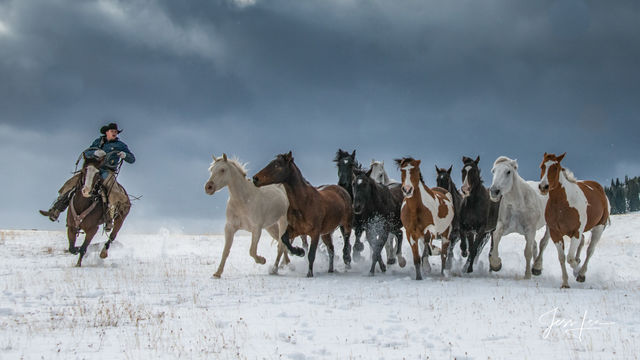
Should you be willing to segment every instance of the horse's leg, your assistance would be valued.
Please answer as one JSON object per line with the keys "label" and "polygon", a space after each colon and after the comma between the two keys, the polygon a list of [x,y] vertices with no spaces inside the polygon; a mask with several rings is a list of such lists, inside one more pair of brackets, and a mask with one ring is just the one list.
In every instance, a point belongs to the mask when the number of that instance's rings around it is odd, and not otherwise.
{"label": "horse's leg", "polygon": [[540,240],[539,249],[538,253],[533,266],[532,270],[532,274],[538,276],[541,274],[543,266],[543,254],[546,247],[548,243],[550,236],[549,228],[545,226],[545,232],[542,239]]}
{"label": "horse's leg", "polygon": [[500,271],[502,267],[502,263],[501,259],[499,255],[499,245],[503,233],[502,226],[498,225],[495,230],[492,234],[491,241],[491,249],[489,258],[490,264],[490,270],[496,272]]}
{"label": "horse's leg", "polygon": [[328,272],[333,274],[334,270],[334,247],[332,241],[332,237],[330,233],[329,234],[325,234],[321,236],[322,240],[327,248],[329,255],[329,268]]}
{"label": "horse's leg", "polygon": [[396,241],[396,256],[398,260],[398,265],[403,269],[406,265],[406,259],[403,257],[402,252],[402,248],[403,236],[402,229],[400,228],[394,232],[394,234]]}
{"label": "horse's leg", "polygon": [[392,234],[389,234],[387,239],[386,240],[385,247],[387,258],[387,265],[391,265],[396,263],[396,258],[394,248],[394,244],[392,238]]}
{"label": "horse's leg", "polygon": [[217,278],[220,278],[224,270],[224,267],[231,248],[232,244],[234,240],[234,235],[238,229],[236,227],[228,223],[225,226],[225,242],[223,251],[220,263],[217,270],[213,276]]}
{"label": "horse's leg", "polygon": [[473,267],[475,256],[475,252],[477,240],[476,237],[478,236],[476,232],[468,232],[465,237],[468,242],[469,247],[468,252],[467,261],[462,271],[469,273],[473,272]]}
{"label": "horse's leg", "polygon": [[76,241],[77,237],[77,229],[73,228],[69,225],[67,228],[67,233],[69,244],[69,246],[68,251],[72,254],[77,254],[79,249],[75,246]]}
{"label": "horse's leg", "polygon": [[[576,253],[576,262],[579,264],[581,262],[580,255],[582,250],[585,243],[585,234],[583,233],[578,247]],[[593,233],[592,231],[592,235],[593,237]]]}
{"label": "horse's leg", "polygon": [[281,241],[290,252],[294,255],[301,257],[303,257],[305,253],[305,250],[301,248],[292,246],[291,242],[290,241],[290,230],[288,227],[287,231],[285,231],[281,237]]}
{"label": "horse's leg", "polygon": [[445,276],[445,269],[447,261],[447,255],[448,257],[450,243],[449,238],[449,234],[450,228],[443,233],[441,239],[442,243],[442,250],[440,254],[441,260],[441,275]]}
{"label": "horse's leg", "polygon": [[605,227],[604,225],[598,225],[591,230],[591,237],[589,245],[587,249],[587,253],[585,261],[582,266],[576,278],[577,282],[584,282],[588,264],[597,244],[600,239]]}
{"label": "horse's leg", "polygon": [[531,267],[531,262],[535,246],[536,246],[535,241],[535,229],[529,229],[525,234],[525,239],[526,241],[524,253],[526,265],[525,270],[525,274],[524,279],[530,279],[532,274]]}
{"label": "horse's leg", "polygon": [[308,251],[309,246],[308,239],[306,235],[302,235],[300,236],[302,243],[302,245],[306,252],[307,251]]}
{"label": "horse's leg", "polygon": [[469,254],[468,247],[469,249],[469,233],[461,231],[460,230],[461,240],[460,246],[461,252],[461,256],[466,258]]}
{"label": "horse's leg", "polygon": [[454,249],[456,244],[460,239],[460,234],[458,230],[454,230],[450,235],[450,240],[449,242],[447,254],[446,269],[449,270],[452,268],[452,263],[454,256]]}
{"label": "horse's leg", "polygon": [[266,262],[265,258],[257,254],[257,249],[258,243],[260,239],[262,229],[259,225],[258,227],[254,228],[252,232],[252,236],[251,243],[249,251],[250,252],[250,256],[254,259],[256,263],[261,264],[265,264]]}
{"label": "horse's leg", "polygon": [[364,226],[360,224],[356,225],[354,231],[355,235],[355,239],[353,249],[353,259],[355,262],[359,262],[363,259],[362,254],[361,254],[364,249],[364,244],[361,240],[362,234],[364,230]]}
{"label": "horse's leg", "polygon": [[484,248],[484,247],[493,234],[491,233],[484,233],[484,231],[479,234],[483,234],[481,238],[476,239],[477,244],[475,254],[474,261],[474,265],[476,265]]}
{"label": "horse's leg", "polygon": [[414,265],[416,273],[416,280],[422,280],[421,263],[421,258],[419,250],[419,246],[418,244],[419,238],[415,239],[416,238],[413,238],[411,234],[407,234],[407,238],[411,247],[412,253],[413,255]]}
{"label": "horse's leg", "polygon": [[311,241],[309,250],[308,255],[309,268],[308,270],[307,277],[313,277],[313,264],[315,260],[316,252],[319,240],[319,234],[312,234],[311,237]]}
{"label": "horse's leg", "polygon": [[122,227],[125,219],[128,214],[129,209],[124,209],[120,215],[114,220],[114,225],[112,231],[110,232],[108,241],[105,244],[100,254],[100,258],[104,259],[108,257],[108,250],[111,244],[116,238],[118,233]]}
{"label": "horse's leg", "polygon": [[561,266],[562,274],[562,278],[563,282],[561,288],[569,288],[568,281],[568,277],[565,260],[566,260],[564,246],[564,241],[563,237],[560,233],[555,231],[551,231],[550,235],[556,247],[559,261]]}
{"label": "horse's leg", "polygon": [[431,243],[433,239],[434,236],[429,232],[427,232],[427,233],[423,235],[424,243],[424,247],[422,256],[422,260],[423,268],[425,273],[429,273],[431,272],[431,268],[429,260],[429,256],[432,255],[432,248]]}
{"label": "horse's leg", "polygon": [[279,239],[280,235],[279,229],[280,229],[278,222],[266,228],[266,230],[269,234],[277,243],[277,255],[273,266],[269,269],[270,274],[277,274],[281,259],[283,254],[286,254],[284,250],[284,246]]}
{"label": "horse's leg", "polygon": [[343,249],[343,260],[347,268],[349,268],[352,259],[351,256],[351,245],[349,241],[349,237],[346,233],[346,229],[341,224],[340,229],[341,233],[343,237],[344,242]]}
{"label": "horse's leg", "polygon": [[89,229],[85,229],[85,239],[79,250],[79,257],[77,262],[76,267],[81,267],[81,265],[83,258],[86,253],[87,249],[93,238],[97,232],[98,228],[98,226],[93,227]]}
{"label": "horse's leg", "polygon": [[577,237],[571,237],[571,239],[568,253],[567,254],[567,263],[571,266],[573,271],[573,275],[576,276],[578,275],[579,267],[578,269],[579,264],[576,258],[577,249],[578,249],[581,239],[582,237],[583,239],[583,234],[580,234],[580,236],[576,238]]}

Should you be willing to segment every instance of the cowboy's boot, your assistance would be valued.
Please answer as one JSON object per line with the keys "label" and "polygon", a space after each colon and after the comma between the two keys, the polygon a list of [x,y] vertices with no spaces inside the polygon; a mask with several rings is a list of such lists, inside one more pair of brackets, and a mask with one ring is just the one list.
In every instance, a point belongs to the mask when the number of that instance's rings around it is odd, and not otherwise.
{"label": "cowboy's boot", "polygon": [[72,193],[73,189],[65,193],[60,195],[59,196],[48,211],[40,210],[39,211],[43,216],[47,216],[50,220],[55,222],[58,218],[60,213],[66,210],[69,204],[70,200],[70,194]]}

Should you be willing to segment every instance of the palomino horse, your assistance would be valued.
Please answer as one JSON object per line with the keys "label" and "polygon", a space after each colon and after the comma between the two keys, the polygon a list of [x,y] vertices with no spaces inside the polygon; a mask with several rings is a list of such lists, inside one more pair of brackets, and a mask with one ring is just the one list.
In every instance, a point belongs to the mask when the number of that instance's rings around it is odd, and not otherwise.
{"label": "palomino horse", "polygon": [[[540,275],[542,268],[542,256],[537,257],[537,246],[535,240],[535,232],[546,224],[544,214],[547,201],[547,196],[541,194],[538,189],[538,182],[524,180],[518,173],[518,166],[517,161],[501,155],[494,163],[492,170],[493,178],[490,190],[490,197],[493,202],[500,202],[499,216],[497,224],[492,236],[492,248],[490,254],[490,270],[499,271],[503,265],[498,253],[499,243],[502,237],[511,233],[518,233],[525,236],[526,243],[524,253],[526,263],[525,272],[525,279],[530,279],[532,273],[531,262],[532,256],[537,258],[533,268],[533,275]],[[547,229],[541,242],[540,253],[542,253],[548,241],[549,231]]]}
{"label": "palomino horse", "polygon": [[[460,212],[462,201],[462,197],[451,177],[452,164],[449,169],[439,168],[435,166],[437,174],[436,182],[437,186],[446,189],[452,196],[454,208],[454,217],[452,221],[452,229],[449,237],[450,241],[447,257],[446,269],[450,269],[452,264],[453,256],[453,250],[457,241],[461,239],[460,230]],[[465,239],[460,243],[461,253],[463,257],[468,257],[467,243]]]}
{"label": "palomino horse", "polygon": [[[402,188],[404,199],[401,208],[401,220],[406,232],[407,237],[412,249],[417,281],[422,279],[421,268],[421,260],[418,243],[419,239],[424,239],[425,254],[429,254],[432,240],[437,237],[442,237],[442,249],[440,253],[442,266],[440,273],[444,274],[447,253],[452,222],[454,215],[453,199],[451,195],[444,189],[438,187],[430,188],[425,185],[419,167],[421,161],[408,157],[395,160],[402,172]],[[425,268],[430,272],[430,265],[427,256],[423,256],[425,263]]]}
{"label": "palomino horse", "polygon": [[376,262],[380,265],[381,271],[386,271],[386,267],[383,263],[381,255],[381,251],[387,240],[391,233],[399,240],[397,248],[397,256],[400,266],[404,267],[406,262],[402,255],[401,243],[402,239],[402,223],[400,217],[400,211],[403,200],[403,195],[401,189],[397,186],[390,188],[376,182],[370,177],[371,171],[365,172],[357,169],[354,173],[355,177],[353,183],[353,208],[354,214],[362,217],[365,221],[365,227],[366,237],[372,250],[372,262],[369,274],[374,275]]}
{"label": "palomino horse", "polygon": [[[545,153],[541,165],[541,180],[539,186],[541,192],[549,196],[545,211],[545,217],[551,238],[556,246],[562,270],[563,281],[562,288],[569,288],[567,272],[565,262],[564,235],[571,239],[567,262],[572,266],[576,281],[584,282],[588,264],[602,233],[609,222],[609,202],[601,185],[594,181],[578,181],[568,169],[564,169],[560,164],[566,153],[559,156]],[[584,241],[583,233],[591,230],[591,237],[584,264],[578,269],[580,261],[579,256],[579,249]]]}
{"label": "palomino horse", "polygon": [[271,274],[276,274],[281,256],[285,254],[285,264],[289,261],[282,245],[278,240],[287,228],[286,214],[289,204],[284,188],[280,185],[274,185],[258,188],[247,179],[245,166],[235,159],[228,159],[225,153],[222,157],[217,158],[213,155],[213,161],[209,169],[211,176],[205,184],[205,191],[208,195],[212,195],[226,186],[229,188],[229,199],[227,203],[225,231],[225,243],[220,264],[213,276],[217,278],[221,276],[234,239],[235,233],[239,230],[251,231],[252,237],[250,248],[250,256],[259,264],[265,264],[265,258],[257,254],[257,247],[263,228],[279,243],[277,258],[271,270]]}
{"label": "palomino horse", "polygon": [[[76,266],[80,268],[84,256],[93,238],[97,232],[100,224],[104,224],[104,217],[105,205],[101,194],[102,182],[102,178],[99,170],[104,160],[104,157],[97,158],[88,158],[83,155],[84,159],[84,163],[81,172],[80,183],[76,186],[69,204],[69,209],[67,213],[67,232],[69,243],[69,252],[73,254],[80,254]],[[111,244],[115,239],[130,209],[130,202],[128,206],[124,207],[114,220],[114,225],[109,235],[109,239],[101,250],[100,257],[104,259],[108,256],[108,250]],[[80,248],[75,246],[77,237],[80,230],[85,231],[85,238],[83,243]]]}
{"label": "palomino horse", "polygon": [[463,197],[460,213],[460,229],[462,241],[466,241],[469,246],[469,255],[463,271],[470,273],[473,272],[473,267],[489,237],[495,228],[497,221],[500,203],[490,201],[489,192],[484,186],[480,174],[480,170],[478,166],[480,158],[479,156],[474,160],[465,156],[462,160],[464,164],[462,170],[462,179],[463,183],[461,190]]}
{"label": "palomino horse", "polygon": [[[311,239],[308,256],[309,266],[307,277],[313,277],[313,265],[319,240],[321,236],[329,252],[329,272],[333,272],[334,249],[331,235],[338,226],[342,226],[345,231],[343,254],[348,254],[348,246],[352,223],[352,215],[351,200],[347,191],[337,185],[328,185],[315,188],[305,180],[295,163],[291,152],[279,155],[253,177],[253,183],[259,187],[278,183],[284,185],[289,202],[289,208],[287,212],[288,228],[280,239],[293,255],[304,256],[304,249],[291,246],[290,239],[300,235],[309,235]],[[347,260],[343,259],[346,265]]]}

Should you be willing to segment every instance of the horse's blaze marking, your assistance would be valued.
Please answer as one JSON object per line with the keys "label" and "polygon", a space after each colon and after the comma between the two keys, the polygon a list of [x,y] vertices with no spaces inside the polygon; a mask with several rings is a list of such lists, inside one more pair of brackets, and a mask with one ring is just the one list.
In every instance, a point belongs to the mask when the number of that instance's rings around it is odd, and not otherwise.
{"label": "horse's blaze marking", "polygon": [[360,185],[364,182],[363,181],[362,179],[358,179],[357,182],[358,185]]}
{"label": "horse's blaze marking", "polygon": [[82,191],[83,195],[88,196],[93,186],[93,181],[95,176],[98,171],[97,167],[91,166],[87,166],[85,176],[84,187],[83,185]]}

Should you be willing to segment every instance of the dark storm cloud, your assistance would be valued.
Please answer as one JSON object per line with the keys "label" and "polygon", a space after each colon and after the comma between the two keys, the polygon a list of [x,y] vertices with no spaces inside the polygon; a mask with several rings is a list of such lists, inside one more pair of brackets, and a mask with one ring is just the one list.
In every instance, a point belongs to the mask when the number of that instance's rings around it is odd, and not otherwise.
{"label": "dark storm cloud", "polygon": [[[367,165],[372,157],[386,160],[392,177],[399,177],[390,162],[395,157],[410,154],[423,159],[425,178],[433,178],[432,164],[459,166],[461,155],[480,155],[485,182],[490,182],[491,161],[502,154],[519,159],[522,176],[535,179],[542,152],[568,152],[566,163],[580,177],[607,181],[612,176],[639,175],[640,161],[636,160],[640,87],[639,3],[633,2],[532,2],[490,1],[485,2],[289,1],[65,1],[0,1],[0,102],[2,126],[0,152],[19,151],[16,157],[2,159],[4,169],[23,169],[27,162],[46,154],[48,168],[29,170],[31,199],[1,226],[45,226],[30,215],[33,209],[46,205],[80,150],[91,142],[103,121],[119,121],[124,129],[123,138],[137,154],[139,162],[124,169],[121,180],[132,193],[144,195],[137,206],[139,219],[197,219],[222,217],[226,194],[206,197],[202,189],[211,153],[227,152],[249,162],[252,175],[277,154],[291,149],[305,176],[314,183],[336,182],[336,170],[331,160],[337,148],[357,149],[359,159]],[[12,176],[2,182],[3,187],[27,191],[26,185]]]}

